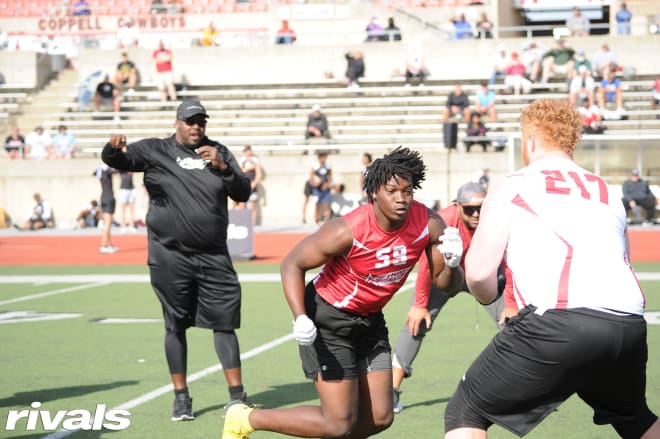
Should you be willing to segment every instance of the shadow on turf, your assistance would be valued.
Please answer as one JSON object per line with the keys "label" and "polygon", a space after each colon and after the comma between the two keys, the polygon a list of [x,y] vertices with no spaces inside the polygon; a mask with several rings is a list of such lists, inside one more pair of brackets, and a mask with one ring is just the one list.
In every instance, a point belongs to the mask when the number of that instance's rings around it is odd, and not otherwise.
{"label": "shadow on turf", "polygon": [[421,401],[416,403],[406,404],[406,400],[403,400],[404,406],[404,410],[419,406],[428,406],[435,405],[441,403],[445,403],[449,401],[449,398],[437,398],[439,399],[434,399],[425,401]]}
{"label": "shadow on turf", "polygon": [[125,386],[135,385],[140,382],[133,379],[129,381],[118,381],[104,384],[86,385],[37,390],[26,392],[19,392],[8,398],[0,399],[0,407],[11,406],[19,406],[28,405],[36,401],[44,403],[45,402],[74,397],[97,392],[113,389]]}

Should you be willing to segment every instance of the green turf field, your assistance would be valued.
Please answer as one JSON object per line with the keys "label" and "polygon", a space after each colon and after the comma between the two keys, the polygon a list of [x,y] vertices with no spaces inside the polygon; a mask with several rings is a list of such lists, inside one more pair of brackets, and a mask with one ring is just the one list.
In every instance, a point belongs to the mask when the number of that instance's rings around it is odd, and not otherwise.
{"label": "green turf field", "polygon": [[[117,407],[127,407],[131,426],[121,431],[79,431],[69,435],[53,435],[49,437],[96,438],[220,438],[223,407],[228,400],[225,382],[214,351],[211,332],[195,329],[189,331],[189,375],[195,379],[189,386],[194,400],[195,422],[170,422],[172,396],[163,349],[163,332],[160,307],[147,281],[146,266],[132,267],[0,267],[0,345],[2,349],[0,383],[0,438],[40,438],[49,436],[38,419],[36,431],[28,431],[26,419],[18,420],[14,431],[5,431],[9,411],[33,410],[29,405],[37,401],[54,417],[58,411],[88,410],[93,414],[98,404],[106,405],[106,412]],[[291,316],[282,293],[276,265],[246,264],[235,265],[242,277],[243,292],[242,327],[238,332],[243,358],[244,383],[251,399],[265,408],[317,402],[314,388],[302,375],[296,344],[291,338]],[[463,372],[495,333],[495,325],[469,295],[461,294],[449,302],[437,320],[416,361],[414,376],[404,382],[402,397],[406,409],[396,416],[393,427],[377,436],[390,439],[442,437],[444,408]],[[572,398],[527,437],[534,438],[617,438],[611,427],[597,427],[592,424],[590,409],[577,398]],[[651,409],[660,413],[660,318],[653,317],[655,324],[649,325],[648,336],[649,354],[647,395]],[[405,318],[413,289],[405,288],[386,308],[392,341],[396,338]],[[647,311],[660,311],[660,280],[642,281],[647,297]],[[636,265],[638,273],[660,273],[660,264]],[[489,435],[494,438],[510,438],[514,435],[494,426]],[[274,433],[258,432],[250,436],[257,439],[283,437]],[[104,319],[123,319],[119,322],[101,323]]]}

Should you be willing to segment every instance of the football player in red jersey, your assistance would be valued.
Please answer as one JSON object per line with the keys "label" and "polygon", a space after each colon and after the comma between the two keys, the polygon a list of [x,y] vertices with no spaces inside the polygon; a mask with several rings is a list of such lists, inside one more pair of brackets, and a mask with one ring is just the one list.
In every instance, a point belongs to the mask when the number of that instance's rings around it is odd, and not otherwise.
{"label": "football player in red jersey", "polygon": [[[457,228],[448,228],[438,215],[413,199],[413,193],[425,178],[425,166],[418,152],[400,147],[369,165],[365,178],[365,187],[370,201],[342,217],[333,219],[295,246],[281,264],[281,273],[285,296],[295,319],[293,332],[299,344],[303,368],[307,378],[314,380],[321,402],[320,406],[303,406],[279,409],[256,409],[238,401],[230,403],[226,409],[223,439],[247,438],[253,430],[266,430],[299,437],[330,437],[365,438],[387,429],[393,420],[391,390],[391,350],[382,309],[404,283],[420,257],[426,257],[434,285],[443,289],[459,288],[463,281],[461,266],[462,244]],[[409,309],[408,320],[412,332],[423,321],[430,325],[430,315],[425,307],[426,299],[421,298]],[[305,287],[305,272],[321,265],[324,269]]]}

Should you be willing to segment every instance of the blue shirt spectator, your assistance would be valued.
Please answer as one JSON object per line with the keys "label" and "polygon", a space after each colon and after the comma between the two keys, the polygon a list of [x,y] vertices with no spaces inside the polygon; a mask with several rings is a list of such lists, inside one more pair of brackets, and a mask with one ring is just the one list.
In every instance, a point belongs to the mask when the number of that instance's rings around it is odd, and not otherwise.
{"label": "blue shirt spectator", "polygon": [[72,4],[72,15],[77,16],[91,15],[91,10],[89,5],[86,0],[79,0]]}
{"label": "blue shirt spectator", "polygon": [[464,14],[462,14],[457,18],[451,20],[454,25],[455,29],[454,39],[460,40],[461,39],[467,39],[472,38],[473,34],[472,28],[470,23],[466,19]]}
{"label": "blue shirt spectator", "polygon": [[622,3],[620,9],[616,15],[617,28],[616,30],[618,35],[629,35],[631,32],[630,21],[631,23],[632,14],[627,8],[626,3]]}

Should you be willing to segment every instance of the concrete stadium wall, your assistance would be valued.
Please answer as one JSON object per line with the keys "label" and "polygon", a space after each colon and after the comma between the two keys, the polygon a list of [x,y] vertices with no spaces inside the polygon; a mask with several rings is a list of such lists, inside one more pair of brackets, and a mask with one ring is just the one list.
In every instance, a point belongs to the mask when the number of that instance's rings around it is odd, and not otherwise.
{"label": "concrete stadium wall", "polygon": [[[3,161],[0,167],[0,205],[7,210],[16,223],[22,224],[26,219],[33,203],[32,194],[38,192],[51,202],[59,227],[72,227],[76,216],[91,200],[100,197],[100,183],[92,174],[101,163],[100,159],[77,159],[65,161]],[[291,225],[300,224],[302,219],[303,187],[312,165],[316,160],[315,155],[301,155],[299,151],[274,155],[258,152],[266,174],[261,211],[262,224],[266,226]],[[439,200],[444,206],[452,199],[461,184],[478,176],[480,169],[487,166],[491,168],[494,180],[506,173],[507,153],[472,153],[468,155],[461,152],[454,152],[448,157],[445,150],[427,149],[420,150],[428,167],[427,178],[421,190],[417,192],[416,198],[424,201]],[[359,193],[358,178],[362,151],[344,151],[339,154],[332,154],[329,159],[336,180],[343,182],[346,186],[346,193]],[[313,202],[308,206],[307,221],[313,220]],[[138,207],[139,213],[144,214],[146,206],[146,196]],[[387,151],[371,151],[376,159]],[[141,174],[136,174],[134,181],[136,185],[141,184]],[[119,178],[115,177],[115,195],[118,194]]]}

